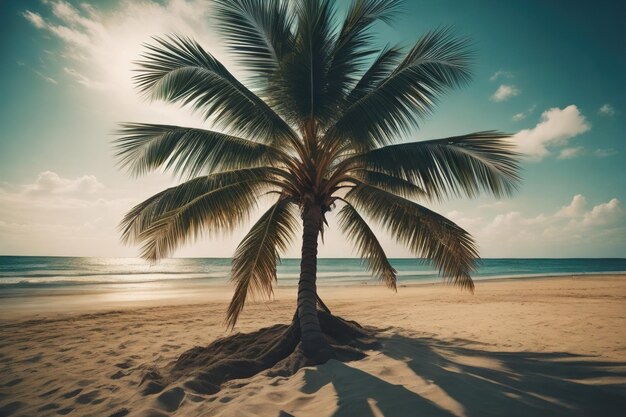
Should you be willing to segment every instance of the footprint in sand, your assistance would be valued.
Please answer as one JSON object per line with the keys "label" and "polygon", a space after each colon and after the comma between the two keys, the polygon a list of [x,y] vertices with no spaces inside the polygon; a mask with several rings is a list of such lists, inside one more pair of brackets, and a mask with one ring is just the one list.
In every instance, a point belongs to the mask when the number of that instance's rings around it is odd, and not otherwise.
{"label": "footprint in sand", "polygon": [[39,407],[37,411],[47,411],[56,409],[60,408],[60,405],[56,403],[49,403]]}
{"label": "footprint in sand", "polygon": [[201,396],[191,394],[191,395],[188,396],[189,400],[193,401],[194,402],[200,402],[204,401],[204,398]]}
{"label": "footprint in sand", "polygon": [[125,371],[120,370],[118,371],[110,377],[111,379],[115,380],[120,379],[128,375],[124,372]]}
{"label": "footprint in sand", "polygon": [[85,387],[95,382],[94,380],[81,380],[76,384],[80,387]]}
{"label": "footprint in sand", "polygon": [[130,412],[131,411],[125,408],[123,408],[109,415],[109,417],[123,417],[129,414]]}
{"label": "footprint in sand", "polygon": [[179,407],[185,396],[185,392],[181,387],[176,387],[171,389],[160,394],[157,399],[160,407],[165,410],[171,412],[176,411]]}
{"label": "footprint in sand", "polygon": [[19,401],[16,401],[9,403],[0,408],[0,416],[10,416],[23,406],[25,403]]}
{"label": "footprint in sand", "polygon": [[88,393],[78,396],[75,401],[80,404],[86,404],[91,403],[98,397],[100,393],[97,389]]}
{"label": "footprint in sand", "polygon": [[63,397],[68,399],[71,398],[72,398],[79,394],[82,390],[83,389],[77,389],[72,391],[71,391],[67,393],[63,394]]}
{"label": "footprint in sand", "polygon": [[23,379],[21,378],[17,378],[10,381],[3,386],[7,387],[11,387],[16,385],[23,381]]}
{"label": "footprint in sand", "polygon": [[132,367],[133,365],[133,361],[129,359],[115,365],[117,367],[123,369],[127,369]]}
{"label": "footprint in sand", "polygon": [[35,363],[41,361],[42,357],[43,359],[43,354],[41,353],[37,353],[37,354],[29,358],[24,361],[25,362]]}
{"label": "footprint in sand", "polygon": [[41,398],[46,397],[55,393],[61,388],[59,387],[58,387],[44,393],[38,396]]}

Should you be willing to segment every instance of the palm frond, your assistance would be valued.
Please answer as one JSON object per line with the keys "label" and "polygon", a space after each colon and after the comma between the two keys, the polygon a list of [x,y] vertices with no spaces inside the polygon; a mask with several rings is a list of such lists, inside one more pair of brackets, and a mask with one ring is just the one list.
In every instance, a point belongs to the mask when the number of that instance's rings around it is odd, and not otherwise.
{"label": "palm frond", "polygon": [[345,98],[350,87],[354,85],[356,78],[367,58],[377,53],[372,44],[373,38],[372,26],[379,21],[390,23],[399,10],[400,0],[354,0],[350,5],[334,46],[330,63],[326,77],[327,81],[326,94],[329,103],[336,103]]}
{"label": "palm frond", "polygon": [[466,195],[473,198],[483,191],[499,197],[510,195],[517,189],[520,179],[519,172],[520,168],[518,155],[514,150],[514,142],[506,140],[509,135],[494,130],[441,139],[392,145],[369,151],[361,156],[363,165],[369,170],[383,172],[393,176],[402,178],[419,185],[430,197],[440,199],[449,196]]}
{"label": "palm frond", "polygon": [[121,136],[114,141],[120,166],[124,167],[137,176],[161,168],[191,178],[201,174],[208,174],[213,172],[271,165],[288,156],[278,148],[218,132],[200,129],[158,124],[125,123],[117,133]]}
{"label": "palm frond", "polygon": [[448,219],[418,204],[370,185],[361,184],[349,192],[346,196],[346,200],[357,209],[372,218],[389,231],[392,236],[418,256],[431,260],[438,269],[440,274],[446,281],[458,286],[472,290],[474,285],[470,275],[474,269],[478,253],[473,239],[470,234]]}
{"label": "palm frond", "polygon": [[294,18],[293,14],[289,13],[288,2],[280,0],[215,0],[215,5],[218,28],[224,38],[229,48],[244,66],[248,70],[259,74],[266,84],[276,72],[284,59],[293,49],[294,38],[292,28]]}
{"label": "palm frond", "polygon": [[165,39],[155,38],[156,45],[146,45],[148,52],[143,55],[143,60],[138,63],[140,67],[134,79],[139,90],[155,98],[191,105],[204,113],[205,118],[213,117],[217,127],[245,136],[269,143],[284,143],[291,140],[296,140],[297,136],[287,124],[262,100],[242,84],[216,59],[193,40],[178,36],[173,36]]}
{"label": "palm frond", "polygon": [[360,182],[382,189],[388,192],[402,196],[411,199],[417,199],[427,197],[427,193],[420,187],[408,180],[384,173],[370,170],[363,170],[361,171],[357,171],[353,174],[358,178],[357,183]]}
{"label": "palm frond", "polygon": [[352,241],[355,246],[360,257],[365,260],[368,268],[379,280],[383,282],[390,288],[396,290],[396,271],[391,265],[383,249],[372,230],[354,207],[347,203],[338,213],[339,224],[343,231]]}
{"label": "palm frond", "polygon": [[180,244],[200,234],[203,228],[210,232],[231,230],[245,219],[256,205],[259,192],[272,186],[276,180],[274,168],[261,167],[248,169],[218,173],[203,177],[196,178],[165,190],[153,196],[132,208],[125,216],[120,225],[123,241],[143,243],[142,257],[154,261],[168,255]]}
{"label": "palm frond", "polygon": [[272,286],[276,278],[276,266],[280,261],[280,253],[286,251],[294,236],[298,223],[298,217],[295,212],[296,206],[288,199],[281,198],[265,212],[250,230],[239,245],[233,258],[231,280],[236,284],[235,292],[227,311],[227,322],[229,327],[233,328],[243,308],[248,294],[264,294],[269,297],[272,293]]}
{"label": "palm frond", "polygon": [[289,56],[281,70],[281,78],[284,83],[282,89],[277,89],[275,101],[280,97],[282,102],[277,104],[281,106],[279,112],[283,114],[289,114],[290,120],[299,124],[301,129],[311,129],[313,120],[318,121],[330,113],[331,109],[326,106],[325,97],[325,78],[331,53],[335,38],[334,29],[334,10],[329,0],[299,0],[294,2],[295,24],[296,28],[293,51]]}
{"label": "palm frond", "polygon": [[350,92],[346,99],[346,103],[350,105],[356,102],[375,88],[385,79],[390,75],[400,62],[401,55],[401,51],[398,46],[384,48],[368,69],[362,76]]}
{"label": "palm frond", "polygon": [[458,87],[469,81],[470,76],[469,65],[471,56],[466,40],[454,37],[449,29],[440,29],[428,33],[421,38],[392,73],[373,89],[349,106],[335,124],[327,131],[326,140],[349,140],[357,151],[366,150],[392,143],[400,134],[407,134],[418,125],[419,120],[431,112],[440,96],[451,88]]}

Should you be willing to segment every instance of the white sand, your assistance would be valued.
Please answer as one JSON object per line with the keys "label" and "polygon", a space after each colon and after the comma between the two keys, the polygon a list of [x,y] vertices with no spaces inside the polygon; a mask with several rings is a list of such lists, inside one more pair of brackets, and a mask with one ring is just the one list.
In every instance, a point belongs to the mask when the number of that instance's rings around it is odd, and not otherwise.
{"label": "white sand", "polygon": [[[361,361],[348,363],[333,361],[318,367],[304,368],[290,378],[259,376],[227,383],[217,395],[198,395],[181,388],[168,389],[167,394],[141,395],[137,389],[145,372],[152,367],[163,367],[192,346],[205,345],[227,333],[222,325],[230,290],[201,288],[166,295],[159,293],[129,295],[124,292],[100,291],[4,300],[0,306],[0,416],[88,415],[95,416],[313,416],[623,416],[626,409],[626,276],[606,276],[479,282],[474,296],[442,285],[421,285],[399,288],[397,295],[381,287],[322,288],[319,293],[336,315],[381,328],[382,348]],[[275,301],[249,305],[235,331],[247,332],[278,322],[289,322],[294,310],[295,288],[278,289]]]}

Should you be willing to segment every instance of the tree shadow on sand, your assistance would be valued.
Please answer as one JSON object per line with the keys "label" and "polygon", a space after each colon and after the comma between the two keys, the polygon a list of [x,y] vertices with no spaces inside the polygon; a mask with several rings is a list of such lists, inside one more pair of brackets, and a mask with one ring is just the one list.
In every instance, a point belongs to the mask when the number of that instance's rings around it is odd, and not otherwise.
{"label": "tree shadow on sand", "polygon": [[425,416],[452,416],[463,415],[468,417],[505,416],[623,416],[626,409],[626,363],[595,360],[591,357],[565,353],[493,352],[476,348],[478,343],[464,340],[442,341],[435,338],[410,338],[396,334],[389,337],[381,337],[381,354],[406,363],[416,376],[435,385],[457,404],[456,411],[452,411],[400,385],[395,385],[368,373],[337,361],[305,371],[305,384],[301,391],[310,394],[331,382],[338,396],[337,410],[332,417],[362,416],[366,417]]}
{"label": "tree shadow on sand", "polygon": [[[187,390],[202,395],[217,394],[228,381],[246,379],[262,372],[267,376],[291,376],[304,367],[304,384],[300,391],[309,396],[314,395],[323,387],[331,383],[338,398],[333,417],[397,417],[418,416],[441,417],[461,416],[466,417],[503,416],[519,417],[556,416],[623,416],[626,408],[626,362],[603,361],[594,357],[562,352],[502,352],[489,350],[489,346],[468,340],[441,340],[431,337],[409,337],[398,334],[392,328],[384,331],[362,326],[319,311],[320,323],[329,342],[334,350],[333,359],[317,367],[300,351],[298,322],[273,326],[246,334],[236,334],[187,350],[178,359],[162,369],[150,368],[145,374],[140,388],[143,395],[156,395],[161,407],[169,411],[178,409]],[[367,355],[379,355],[392,363],[399,363],[398,374],[391,368],[381,369],[380,376],[362,370],[358,362],[354,366],[344,362],[359,361]],[[291,410],[280,410],[280,416],[289,417]],[[369,357],[368,361],[378,367],[377,357]],[[385,379],[403,381],[396,385]]]}

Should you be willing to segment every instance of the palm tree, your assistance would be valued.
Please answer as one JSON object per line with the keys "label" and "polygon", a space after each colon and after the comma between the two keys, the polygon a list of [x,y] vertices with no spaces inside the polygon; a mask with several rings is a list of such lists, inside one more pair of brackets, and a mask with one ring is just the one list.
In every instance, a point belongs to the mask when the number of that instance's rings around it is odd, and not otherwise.
{"label": "palm tree", "polygon": [[155,39],[141,59],[135,81],[139,90],[152,98],[188,105],[199,111],[215,130],[156,124],[123,123],[116,144],[120,164],[135,174],[161,169],[181,175],[186,182],[158,193],[133,208],[122,220],[123,240],[142,244],[142,256],[152,262],[171,255],[176,248],[203,234],[231,231],[250,218],[261,195],[273,195],[272,203],[239,244],[232,261],[232,279],[236,289],[227,312],[227,324],[234,326],[250,293],[271,295],[276,276],[276,266],[302,224],[301,266],[295,320],[300,326],[302,350],[308,358],[327,356],[329,349],[320,327],[317,311],[316,273],[318,238],[327,226],[326,217],[335,210],[342,230],[355,246],[371,273],[395,291],[397,275],[367,220],[375,222],[418,256],[432,261],[446,281],[472,291],[471,276],[478,254],[473,238],[457,224],[414,201],[435,201],[454,196],[474,197],[483,191],[496,196],[511,195],[519,181],[517,155],[503,133],[488,131],[428,141],[397,143],[399,137],[413,131],[446,91],[468,83],[472,56],[466,39],[458,38],[447,28],[427,32],[407,52],[396,46],[375,48],[372,27],[378,22],[389,22],[398,11],[398,0],[354,0],[341,20],[330,0],[216,0],[214,4],[219,29],[237,60],[250,72],[246,85],[238,80],[214,57],[193,40],[179,35]]}

